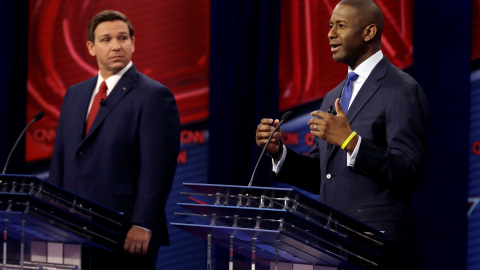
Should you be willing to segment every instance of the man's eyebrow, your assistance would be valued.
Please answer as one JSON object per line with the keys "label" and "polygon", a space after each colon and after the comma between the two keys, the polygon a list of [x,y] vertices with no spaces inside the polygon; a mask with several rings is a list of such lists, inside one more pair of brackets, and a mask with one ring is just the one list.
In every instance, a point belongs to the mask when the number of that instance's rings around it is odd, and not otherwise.
{"label": "man's eyebrow", "polygon": [[110,34],[102,34],[98,36],[99,38],[106,37],[110,37]]}
{"label": "man's eyebrow", "polygon": [[[111,37],[111,34],[107,33],[106,34],[102,34],[97,37],[101,38],[106,37]],[[129,32],[123,31],[124,32],[119,32],[118,35],[129,35]]]}
{"label": "man's eyebrow", "polygon": [[[343,22],[344,23],[347,21],[343,19],[338,19],[340,20],[336,20],[335,23]],[[330,21],[330,25],[331,24],[334,22]]]}

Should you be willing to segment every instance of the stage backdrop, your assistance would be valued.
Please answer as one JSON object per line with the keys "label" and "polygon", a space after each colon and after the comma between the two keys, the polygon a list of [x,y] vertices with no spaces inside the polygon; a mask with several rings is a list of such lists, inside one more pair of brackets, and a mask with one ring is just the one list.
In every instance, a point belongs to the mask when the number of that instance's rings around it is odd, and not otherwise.
{"label": "stage backdrop", "polygon": [[[61,103],[67,87],[96,75],[97,69],[95,58],[90,56],[86,48],[86,27],[90,19],[102,9],[115,9],[126,13],[134,26],[137,43],[133,59],[138,70],[170,87],[175,96],[179,107],[182,125],[208,119],[208,84],[210,4],[208,0],[157,1],[143,0],[141,5],[134,1],[50,1],[30,0],[27,114],[27,122],[39,111],[45,111],[44,119],[31,128],[26,135],[26,162],[48,159],[51,155]],[[279,110],[284,111],[295,106],[321,98],[345,76],[345,69],[333,67],[327,38],[328,20],[337,0],[324,1],[283,1],[281,9],[280,62],[279,69],[280,87]],[[377,1],[384,12],[386,30],[382,42],[385,55],[401,68],[411,66],[413,49],[412,42],[413,0],[389,1]]]}

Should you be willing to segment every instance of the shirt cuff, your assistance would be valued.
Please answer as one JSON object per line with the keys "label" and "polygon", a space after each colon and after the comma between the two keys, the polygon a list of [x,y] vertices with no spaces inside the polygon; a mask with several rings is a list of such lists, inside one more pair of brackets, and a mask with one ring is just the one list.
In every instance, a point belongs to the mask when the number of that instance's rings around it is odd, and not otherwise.
{"label": "shirt cuff", "polygon": [[283,149],[282,155],[278,163],[276,165],[275,163],[273,159],[272,157],[272,171],[277,175],[280,170],[286,157],[287,149],[285,145],[284,144],[282,145]]}
{"label": "shirt cuff", "polygon": [[152,231],[149,229],[136,225],[132,225],[132,227],[136,227],[147,231],[151,233]]}
{"label": "shirt cuff", "polygon": [[347,166],[352,167],[354,166],[356,157],[358,153],[359,148],[361,143],[361,136],[358,135],[358,141],[353,152],[351,156],[347,151]]}

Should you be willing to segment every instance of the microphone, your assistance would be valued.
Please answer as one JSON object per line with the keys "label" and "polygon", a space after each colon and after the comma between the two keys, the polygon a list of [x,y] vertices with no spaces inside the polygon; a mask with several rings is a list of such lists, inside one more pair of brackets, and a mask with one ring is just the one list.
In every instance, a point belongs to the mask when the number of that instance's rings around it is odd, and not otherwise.
{"label": "microphone", "polygon": [[328,114],[337,115],[337,113],[333,107],[333,106],[332,104],[329,108],[328,113],[327,111]]}
{"label": "microphone", "polygon": [[288,121],[291,117],[292,113],[292,111],[287,111],[287,112],[283,114],[279,123],[271,133],[260,155],[253,172],[249,183],[248,186],[251,186],[254,178],[255,173],[260,162],[272,138],[274,133],[279,129],[281,125]]}
{"label": "microphone", "polygon": [[5,174],[10,158],[20,140],[25,132],[34,122],[38,121],[44,116],[44,112],[42,111],[41,111],[37,113],[32,120],[24,129],[17,139],[8,156],[7,160],[3,169],[2,174]]}
{"label": "microphone", "polygon": [[103,106],[107,105],[106,104],[106,100],[102,98],[100,101],[100,105]]}

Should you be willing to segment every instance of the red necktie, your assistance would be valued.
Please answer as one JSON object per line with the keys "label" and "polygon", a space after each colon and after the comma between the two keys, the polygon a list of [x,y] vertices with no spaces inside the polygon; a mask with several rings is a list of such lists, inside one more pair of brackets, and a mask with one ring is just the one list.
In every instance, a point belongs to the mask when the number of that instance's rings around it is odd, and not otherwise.
{"label": "red necktie", "polygon": [[86,126],[86,130],[85,134],[88,134],[88,132],[98,112],[99,108],[101,104],[106,98],[107,89],[108,89],[105,81],[103,81],[100,86],[99,89],[98,93],[95,95],[89,114],[87,118]]}

